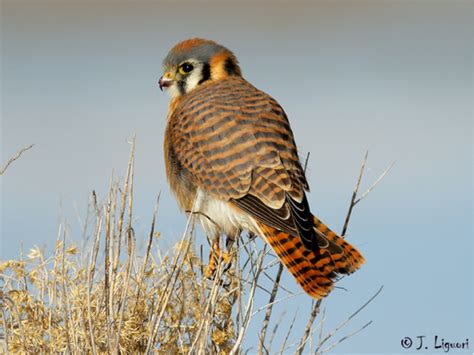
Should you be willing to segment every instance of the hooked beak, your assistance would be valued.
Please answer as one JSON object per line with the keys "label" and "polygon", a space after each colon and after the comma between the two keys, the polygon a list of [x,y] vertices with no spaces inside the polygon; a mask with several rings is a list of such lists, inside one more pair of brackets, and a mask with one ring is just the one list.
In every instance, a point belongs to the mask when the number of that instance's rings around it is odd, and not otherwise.
{"label": "hooked beak", "polygon": [[166,87],[164,88],[171,86],[174,80],[174,78],[171,72],[166,72],[159,80],[159,86],[161,91],[163,91],[163,87]]}

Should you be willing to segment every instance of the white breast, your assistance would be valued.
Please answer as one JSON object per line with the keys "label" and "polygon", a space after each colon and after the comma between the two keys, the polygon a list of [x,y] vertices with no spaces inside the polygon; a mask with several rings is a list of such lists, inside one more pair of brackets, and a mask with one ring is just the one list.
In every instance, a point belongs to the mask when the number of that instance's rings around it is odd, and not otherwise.
{"label": "white breast", "polygon": [[237,208],[233,208],[230,203],[213,197],[203,190],[199,189],[196,196],[194,211],[208,237],[214,238],[218,237],[222,233],[232,237],[236,236],[240,231],[245,230],[255,233],[258,229],[254,219],[244,212],[239,211]]}

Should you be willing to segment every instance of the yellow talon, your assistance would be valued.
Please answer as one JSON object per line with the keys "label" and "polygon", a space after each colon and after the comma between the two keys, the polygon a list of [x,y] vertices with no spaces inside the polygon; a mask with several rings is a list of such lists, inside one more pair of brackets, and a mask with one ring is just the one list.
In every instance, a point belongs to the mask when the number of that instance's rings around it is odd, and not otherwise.
{"label": "yellow talon", "polygon": [[219,260],[222,260],[225,264],[229,264],[224,268],[225,272],[230,266],[232,262],[232,256],[230,253],[221,251],[219,246],[219,242],[216,240],[211,248],[209,259],[209,263],[205,270],[204,275],[206,278],[213,279],[216,273]]}

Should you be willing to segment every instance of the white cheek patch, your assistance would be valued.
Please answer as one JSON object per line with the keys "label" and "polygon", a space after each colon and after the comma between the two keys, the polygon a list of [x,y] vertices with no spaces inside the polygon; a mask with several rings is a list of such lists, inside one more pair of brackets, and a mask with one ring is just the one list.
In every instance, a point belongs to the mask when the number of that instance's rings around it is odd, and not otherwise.
{"label": "white cheek patch", "polygon": [[173,83],[172,85],[167,88],[167,93],[171,96],[169,97],[174,98],[180,95],[180,92],[176,83]]}
{"label": "white cheek patch", "polygon": [[186,88],[186,92],[189,92],[196,88],[198,86],[202,76],[201,75],[201,68],[196,68],[188,77],[186,81],[186,85],[185,90]]}
{"label": "white cheek patch", "polygon": [[[191,62],[194,66],[194,70],[185,78],[185,92],[188,93],[195,89],[199,84],[202,78],[202,74],[203,68],[202,64],[195,62]],[[177,83],[173,82],[172,86],[167,87],[167,91],[171,98],[175,98],[182,95]]]}

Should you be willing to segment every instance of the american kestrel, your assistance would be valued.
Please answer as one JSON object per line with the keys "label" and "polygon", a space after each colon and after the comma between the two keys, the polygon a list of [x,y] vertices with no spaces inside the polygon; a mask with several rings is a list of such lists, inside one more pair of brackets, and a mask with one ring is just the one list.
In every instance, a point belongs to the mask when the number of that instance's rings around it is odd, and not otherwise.
{"label": "american kestrel", "polygon": [[218,249],[220,235],[236,237],[243,231],[262,237],[273,249],[280,260],[308,294],[317,299],[324,297],[330,292],[338,275],[352,273],[364,263],[364,258],[356,249],[331,230],[311,213],[305,193],[309,188],[298,154],[292,131],[285,112],[275,99],[254,87],[242,77],[240,66],[234,54],[225,47],[209,40],[196,38],[183,41],[174,46],[163,61],[164,74],[159,81],[160,89],[166,88],[171,95],[164,144],[167,179],[181,209],[187,212],[194,211],[208,237],[212,238],[214,247]]}

